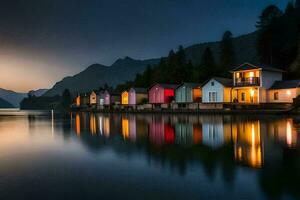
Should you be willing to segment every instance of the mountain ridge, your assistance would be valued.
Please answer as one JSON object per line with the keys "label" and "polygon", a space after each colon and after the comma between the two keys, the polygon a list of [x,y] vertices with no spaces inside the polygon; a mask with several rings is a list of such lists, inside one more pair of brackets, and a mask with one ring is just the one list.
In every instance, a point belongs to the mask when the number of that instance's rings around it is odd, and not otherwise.
{"label": "mountain ridge", "polygon": [[[89,66],[84,70],[74,75],[65,77],[62,80],[55,83],[53,87],[47,91],[44,95],[47,96],[61,95],[64,89],[69,89],[72,93],[81,92],[85,92],[96,89],[105,84],[115,87],[117,85],[134,79],[137,73],[141,73],[145,70],[147,65],[157,64],[160,60],[160,58],[156,58],[141,60],[136,59],[126,56],[126,57],[117,59],[112,65],[108,66],[96,63]],[[253,32],[233,38],[233,45],[234,45],[237,57],[237,64],[247,62],[257,63],[258,59],[256,49],[257,32]],[[208,42],[191,45],[185,48],[186,58],[196,64],[200,64],[202,55],[206,47],[210,47],[217,62],[219,61],[220,53],[220,41],[216,41],[214,42]]]}

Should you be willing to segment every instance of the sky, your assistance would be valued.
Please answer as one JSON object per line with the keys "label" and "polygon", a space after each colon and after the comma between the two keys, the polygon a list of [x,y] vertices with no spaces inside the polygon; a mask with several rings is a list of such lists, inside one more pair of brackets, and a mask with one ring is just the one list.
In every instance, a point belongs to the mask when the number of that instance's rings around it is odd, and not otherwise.
{"label": "sky", "polygon": [[0,88],[9,89],[20,92],[26,92],[32,89],[50,88],[64,77],[74,75],[94,63],[110,65],[117,59],[127,56],[138,59],[156,58],[167,55],[170,49],[176,49],[179,45],[188,46],[196,43],[220,40],[224,31],[229,30],[236,36],[255,31],[255,24],[262,9],[271,4],[275,4],[284,10],[288,0],[168,0],[38,0],[0,0]]}

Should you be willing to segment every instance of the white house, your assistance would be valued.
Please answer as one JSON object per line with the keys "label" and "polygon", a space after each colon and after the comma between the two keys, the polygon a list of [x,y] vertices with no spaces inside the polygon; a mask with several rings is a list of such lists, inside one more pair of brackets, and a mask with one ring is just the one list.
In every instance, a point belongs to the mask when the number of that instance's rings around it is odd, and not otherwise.
{"label": "white house", "polygon": [[231,101],[232,79],[222,78],[218,77],[214,77],[206,81],[202,86],[202,102],[205,103],[218,103],[231,102]]}
{"label": "white house", "polygon": [[287,80],[283,81],[278,81],[274,82],[274,83],[268,91],[268,102],[273,103],[292,103],[294,98],[296,98],[300,93],[300,80]]}

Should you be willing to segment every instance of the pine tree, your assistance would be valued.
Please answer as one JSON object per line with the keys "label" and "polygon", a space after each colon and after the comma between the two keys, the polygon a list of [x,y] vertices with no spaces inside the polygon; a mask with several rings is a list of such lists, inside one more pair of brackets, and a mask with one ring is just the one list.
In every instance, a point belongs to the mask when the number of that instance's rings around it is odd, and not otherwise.
{"label": "pine tree", "polygon": [[69,90],[70,89],[66,89],[63,91],[62,98],[62,103],[61,101],[62,107],[66,110],[68,110],[70,107],[72,101],[71,98],[71,94]]}
{"label": "pine tree", "polygon": [[274,5],[270,5],[263,10],[261,15],[259,16],[259,20],[256,25],[257,28],[260,29],[264,28],[271,24],[275,19],[277,19],[282,16],[282,12],[278,7]]}
{"label": "pine tree", "polygon": [[208,47],[207,47],[204,52],[202,56],[201,63],[199,67],[199,77],[200,81],[203,81],[207,79],[212,76],[215,76],[216,74],[216,66],[215,62],[211,49]]}
{"label": "pine tree", "polygon": [[295,60],[291,66],[290,70],[292,75],[294,76],[291,78],[295,78],[299,79],[300,77],[300,35],[299,33],[298,49],[298,54]]}
{"label": "pine tree", "polygon": [[288,2],[288,3],[285,10],[285,14],[288,14],[293,13],[293,12],[295,9],[294,5],[292,1]]}
{"label": "pine tree", "polygon": [[222,67],[222,70],[223,71],[219,72],[226,76],[227,75],[229,75],[228,72],[235,64],[235,55],[234,46],[232,40],[232,34],[230,31],[226,31],[223,35],[223,37],[220,46],[221,51],[220,60],[220,67]]}

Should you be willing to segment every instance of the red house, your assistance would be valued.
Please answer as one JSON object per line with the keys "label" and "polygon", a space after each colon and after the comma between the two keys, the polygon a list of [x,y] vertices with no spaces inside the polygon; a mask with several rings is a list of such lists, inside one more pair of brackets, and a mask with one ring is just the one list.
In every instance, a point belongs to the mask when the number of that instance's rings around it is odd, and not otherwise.
{"label": "red house", "polygon": [[158,84],[155,84],[149,88],[149,103],[154,104],[162,104],[171,103],[172,100],[174,100],[175,88],[176,90],[177,85],[173,84],[162,84],[156,83]]}

